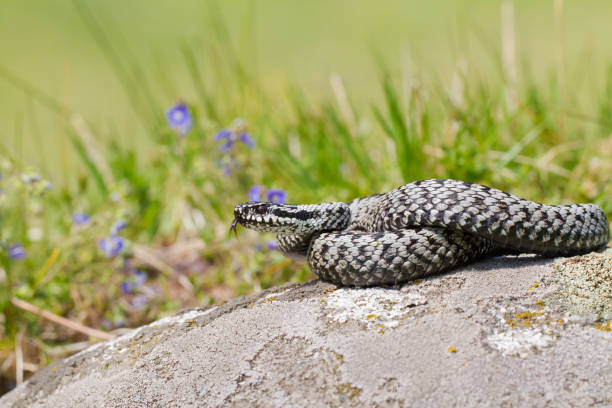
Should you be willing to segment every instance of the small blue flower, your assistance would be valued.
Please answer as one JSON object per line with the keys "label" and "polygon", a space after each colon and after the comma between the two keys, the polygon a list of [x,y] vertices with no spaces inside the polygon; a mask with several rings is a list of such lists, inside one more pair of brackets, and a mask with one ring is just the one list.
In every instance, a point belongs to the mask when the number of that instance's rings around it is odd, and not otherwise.
{"label": "small blue flower", "polygon": [[133,287],[132,282],[128,281],[125,281],[120,284],[120,289],[123,294],[130,295],[134,293],[133,291]]}
{"label": "small blue flower", "polygon": [[231,139],[233,135],[231,131],[227,129],[223,129],[217,133],[214,138],[215,141],[218,141]]}
{"label": "small blue flower", "polygon": [[22,177],[22,181],[25,183],[29,184],[33,184],[38,182],[41,181],[41,178],[39,174],[37,173],[34,173],[30,174],[23,174]]}
{"label": "small blue flower", "polygon": [[90,220],[90,216],[84,213],[74,213],[72,216],[72,220],[75,225],[80,225],[88,223]]}
{"label": "small blue flower", "polygon": [[147,305],[148,301],[147,297],[143,295],[139,295],[132,298],[128,301],[129,304],[132,309],[142,309]]}
{"label": "small blue flower", "polygon": [[255,146],[254,140],[252,138],[247,132],[242,132],[240,135],[240,141],[244,144],[251,149],[253,149]]}
{"label": "small blue flower", "polygon": [[277,250],[278,248],[278,242],[275,240],[270,240],[266,242],[266,246],[268,250]]}
{"label": "small blue flower", "polygon": [[177,131],[180,135],[184,135],[189,132],[193,124],[193,119],[189,110],[187,106],[183,103],[179,103],[165,112],[168,122],[169,126]]}
{"label": "small blue flower", "polygon": [[215,141],[225,141],[219,148],[221,152],[225,153],[233,149],[236,142],[239,141],[251,149],[255,148],[255,143],[251,136],[247,132],[241,129],[245,128],[241,120],[235,127],[238,130],[223,129],[216,134],[214,138]]}
{"label": "small blue flower", "polygon": [[8,251],[8,255],[11,260],[17,260],[24,259],[27,255],[27,254],[23,245],[19,244],[14,244],[10,246]]}
{"label": "small blue flower", "polygon": [[235,136],[229,129],[223,129],[217,133],[214,138],[215,141],[225,141],[219,148],[220,152],[226,153],[230,151],[234,146]]}
{"label": "small blue flower", "polygon": [[147,276],[146,272],[138,270],[134,270],[132,271],[131,272],[132,277],[134,280],[133,284],[134,282],[135,287],[139,287],[143,285],[146,281],[147,280]]}
{"label": "small blue flower", "polygon": [[283,204],[286,202],[287,198],[287,194],[284,190],[276,189],[269,189],[267,192],[266,196],[268,200],[269,201],[278,204]]}
{"label": "small blue flower", "polygon": [[112,235],[116,235],[127,226],[127,222],[121,220],[116,222],[111,226],[110,230],[110,234]]}
{"label": "small blue flower", "polygon": [[119,254],[124,247],[124,241],[122,237],[112,235],[105,238],[100,239],[98,243],[100,248],[105,254],[109,258],[113,257]]}
{"label": "small blue flower", "polygon": [[255,185],[250,188],[248,195],[249,193],[249,201],[260,201],[261,199],[261,194],[262,186],[260,185]]}
{"label": "small blue flower", "polygon": [[234,143],[230,140],[227,140],[224,144],[219,147],[219,150],[224,153],[226,153],[230,151],[233,147]]}

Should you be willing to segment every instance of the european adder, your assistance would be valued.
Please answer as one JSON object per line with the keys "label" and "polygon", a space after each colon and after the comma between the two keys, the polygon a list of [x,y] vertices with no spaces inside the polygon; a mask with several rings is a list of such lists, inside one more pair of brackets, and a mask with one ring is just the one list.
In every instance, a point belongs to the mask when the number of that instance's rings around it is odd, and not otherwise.
{"label": "european adder", "polygon": [[312,271],[321,278],[345,286],[363,286],[396,284],[447,270],[455,266],[468,263],[488,255],[510,253],[534,253],[549,256],[566,256],[586,253],[604,247],[609,240],[609,224],[602,209],[592,204],[577,204],[553,206],[536,203],[486,186],[455,180],[433,179],[406,184],[389,192],[356,199],[348,203],[341,202],[306,205],[290,205],[265,202],[250,202],[237,205],[234,210],[235,219],[232,225],[234,231],[237,223],[251,229],[276,233],[280,250],[288,257],[306,259]]}

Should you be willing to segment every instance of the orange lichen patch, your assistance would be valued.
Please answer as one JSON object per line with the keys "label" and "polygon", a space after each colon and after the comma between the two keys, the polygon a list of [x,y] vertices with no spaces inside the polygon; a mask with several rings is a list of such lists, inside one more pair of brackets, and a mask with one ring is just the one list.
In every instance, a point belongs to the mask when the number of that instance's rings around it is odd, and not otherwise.
{"label": "orange lichen patch", "polygon": [[612,332],[611,322],[609,321],[605,324],[600,324],[596,325],[596,328],[602,331]]}
{"label": "orange lichen patch", "polygon": [[541,301],[537,301],[535,304],[541,307],[544,307],[545,305],[544,301],[540,300]]}
{"label": "orange lichen patch", "polygon": [[515,316],[516,318],[521,319],[529,319],[534,317],[541,316],[545,313],[541,312],[532,312],[527,310],[521,313],[517,313]]}
{"label": "orange lichen patch", "polygon": [[532,327],[532,325],[537,318],[545,314],[542,312],[532,312],[527,310],[523,312],[515,314],[512,318],[505,318],[506,322],[509,326],[513,328],[518,326],[527,327]]}
{"label": "orange lichen patch", "polygon": [[457,351],[458,350],[454,347],[448,347],[448,351],[452,353],[456,353]]}
{"label": "orange lichen patch", "polygon": [[533,287],[536,288],[539,286],[539,282],[538,284],[537,282],[533,284]]}
{"label": "orange lichen patch", "polygon": [[338,393],[346,395],[350,399],[357,397],[361,394],[361,389],[352,385],[348,383],[344,383],[337,386],[336,389]]}
{"label": "orange lichen patch", "polygon": [[376,318],[379,317],[375,314],[370,314],[365,318],[370,319]]}
{"label": "orange lichen patch", "polygon": [[57,370],[57,366],[53,366],[52,369],[52,371],[56,371]]}

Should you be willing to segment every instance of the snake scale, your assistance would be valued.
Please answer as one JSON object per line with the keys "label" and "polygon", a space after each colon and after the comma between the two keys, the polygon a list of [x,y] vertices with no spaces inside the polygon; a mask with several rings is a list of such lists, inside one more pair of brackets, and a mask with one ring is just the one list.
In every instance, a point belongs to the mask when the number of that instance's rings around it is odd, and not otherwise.
{"label": "snake scale", "polygon": [[433,179],[406,184],[389,192],[356,199],[348,203],[339,202],[307,205],[291,205],[266,202],[249,202],[235,206],[233,228],[239,223],[247,228],[276,233],[280,251],[291,258],[306,259],[311,270],[321,278],[345,286],[392,285],[444,271],[456,266],[469,263],[486,256],[501,254],[534,253],[549,256],[566,256],[586,253],[604,247],[609,240],[609,224],[602,209],[593,204],[548,205],[532,202],[487,186],[454,180]]}

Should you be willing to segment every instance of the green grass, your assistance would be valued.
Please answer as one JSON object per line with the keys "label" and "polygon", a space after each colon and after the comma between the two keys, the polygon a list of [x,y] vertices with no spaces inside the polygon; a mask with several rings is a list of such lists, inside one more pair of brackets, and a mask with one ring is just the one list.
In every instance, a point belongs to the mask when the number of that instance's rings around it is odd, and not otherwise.
{"label": "green grass", "polygon": [[[353,50],[341,55],[349,59],[357,48],[368,54],[368,63],[339,75],[332,65],[322,69],[326,79],[317,86],[298,79],[274,79],[282,56],[261,52],[276,63],[253,63],[257,39],[240,33],[259,33],[279,48],[289,40],[264,31],[252,15],[244,12],[237,35],[234,15],[212,3],[202,10],[190,3],[186,8],[206,16],[206,29],[196,41],[186,41],[152,33],[163,45],[175,47],[172,59],[141,56],[140,25],[123,21],[111,30],[106,14],[112,11],[87,1],[60,2],[81,25],[76,47],[88,38],[83,57],[94,58],[99,65],[87,79],[67,77],[90,92],[77,92],[83,105],[50,90],[43,74],[30,76],[10,65],[0,66],[0,84],[26,102],[9,126],[4,126],[0,143],[0,244],[23,243],[28,255],[25,260],[9,260],[6,249],[0,250],[3,284],[0,300],[3,340],[0,344],[0,359],[8,362],[3,377],[14,378],[16,349],[22,347],[26,361],[40,367],[67,354],[57,347],[87,340],[87,336],[52,323],[11,304],[13,296],[84,325],[107,330],[137,326],[184,307],[220,301],[291,280],[304,281],[312,277],[304,264],[288,262],[277,252],[265,249],[266,236],[242,230],[238,240],[228,233],[233,205],[248,200],[248,190],[255,184],[287,190],[289,201],[300,203],[343,200],[392,189],[398,185],[423,178],[448,177],[487,184],[533,200],[550,203],[595,202],[612,217],[612,66],[603,67],[585,62],[554,64],[544,52],[537,58],[526,58],[515,68],[502,60],[499,47],[487,40],[489,23],[471,33],[482,53],[466,52],[466,64],[445,59],[396,62],[385,43],[354,42],[339,28],[337,41]],[[256,144],[253,150],[238,142],[230,154],[221,152],[215,134],[241,117]],[[303,20],[286,22],[288,32],[295,22],[294,44],[309,51],[308,19],[341,12],[338,5],[305,6]],[[183,137],[166,124],[165,111],[180,97],[194,116],[194,128]],[[116,221],[124,221],[125,248],[116,256],[107,257],[97,245]],[[371,27],[373,33],[399,37],[392,26],[394,2],[388,9],[368,11],[387,19]],[[530,28],[523,3],[517,3],[517,26]],[[475,15],[499,15],[499,4],[479,6]],[[92,216],[87,225],[75,226],[70,217],[78,211]],[[448,11],[432,17],[441,1],[423,12],[433,20],[452,18]],[[427,25],[414,17],[415,42],[427,31]],[[109,104],[102,90],[107,86],[116,103]],[[133,269],[145,272],[146,281],[139,283]],[[352,10],[349,15],[361,19],[366,11]],[[23,181],[37,172],[41,181]],[[102,114],[88,104],[97,99]],[[472,18],[462,11],[456,11],[466,22]],[[323,26],[327,43],[334,36]],[[535,14],[553,13],[536,6]],[[51,179],[54,187],[48,191],[45,179]],[[305,63],[311,60],[291,49]],[[510,73],[512,68],[519,70],[515,81]],[[131,284],[133,294],[120,290]],[[306,78],[318,78],[314,69]],[[143,20],[154,12],[147,8]],[[435,43],[448,45],[445,37]],[[339,52],[335,43],[328,48]]]}

